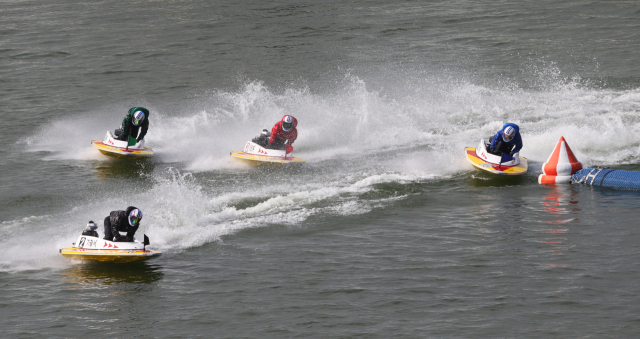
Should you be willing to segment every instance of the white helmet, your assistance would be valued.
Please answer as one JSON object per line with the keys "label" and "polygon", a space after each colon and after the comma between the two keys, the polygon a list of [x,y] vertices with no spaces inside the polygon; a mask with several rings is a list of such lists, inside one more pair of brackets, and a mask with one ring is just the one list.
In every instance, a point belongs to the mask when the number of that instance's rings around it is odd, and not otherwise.
{"label": "white helmet", "polygon": [[285,132],[287,132],[291,130],[294,126],[294,118],[288,115],[282,119],[282,127]]}
{"label": "white helmet", "polygon": [[132,226],[138,226],[142,217],[142,213],[139,209],[135,209],[131,211],[128,217],[129,224]]}
{"label": "white helmet", "polygon": [[89,221],[84,231],[94,231],[98,227],[96,223],[93,221]]}
{"label": "white helmet", "polygon": [[511,126],[506,127],[503,132],[503,136],[502,136],[504,141],[507,142],[511,141],[515,135],[515,128]]}
{"label": "white helmet", "polygon": [[145,117],[144,112],[142,111],[136,111],[133,115],[133,121],[132,121],[135,126],[138,126],[144,121]]}

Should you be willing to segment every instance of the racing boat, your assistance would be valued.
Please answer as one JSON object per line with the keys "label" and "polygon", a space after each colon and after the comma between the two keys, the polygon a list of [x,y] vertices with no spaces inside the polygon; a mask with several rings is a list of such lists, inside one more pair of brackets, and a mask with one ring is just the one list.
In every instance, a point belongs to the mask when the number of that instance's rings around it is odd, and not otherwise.
{"label": "racing boat", "polygon": [[144,139],[136,143],[135,138],[129,137],[130,141],[119,140],[115,138],[111,132],[107,130],[104,140],[93,140],[92,145],[104,154],[118,157],[139,158],[151,157],[154,153],[152,149],[144,147],[145,142]]}
{"label": "racing boat", "polygon": [[250,141],[248,141],[245,145],[244,151],[231,152],[230,155],[234,158],[253,165],[277,165],[300,164],[304,163],[305,160],[298,158],[292,156],[293,147],[289,145],[285,145],[285,149],[272,149],[266,148],[270,134],[266,129],[260,134]]}
{"label": "racing boat", "polygon": [[480,170],[494,174],[515,176],[525,174],[528,169],[527,158],[521,157],[516,153],[513,157],[507,154],[496,155],[486,151],[489,145],[483,138],[477,147],[466,147],[465,152],[467,160],[476,168]]}
{"label": "racing boat", "polygon": [[133,262],[146,260],[160,256],[162,252],[145,249],[149,243],[148,237],[144,234],[144,241],[141,242],[135,239],[131,242],[127,241],[110,241],[100,238],[96,230],[97,226],[93,221],[89,221],[89,223],[72,247],[64,248],[59,250],[62,255],[69,258],[81,260],[93,260],[107,262]]}

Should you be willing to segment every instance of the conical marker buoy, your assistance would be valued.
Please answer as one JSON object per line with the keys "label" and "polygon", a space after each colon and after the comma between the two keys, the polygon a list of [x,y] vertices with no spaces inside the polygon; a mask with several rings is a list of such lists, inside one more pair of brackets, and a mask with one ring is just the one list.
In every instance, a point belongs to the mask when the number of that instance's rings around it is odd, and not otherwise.
{"label": "conical marker buoy", "polygon": [[577,159],[563,137],[561,137],[553,152],[548,159],[542,166],[543,174],[540,175],[538,179],[539,184],[546,184],[569,183],[573,173],[582,168],[582,164]]}

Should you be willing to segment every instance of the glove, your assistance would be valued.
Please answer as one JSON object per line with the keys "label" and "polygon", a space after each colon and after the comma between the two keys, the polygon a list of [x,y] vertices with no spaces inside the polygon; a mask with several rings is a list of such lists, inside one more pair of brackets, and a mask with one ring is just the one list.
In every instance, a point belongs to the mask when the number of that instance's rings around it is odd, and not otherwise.
{"label": "glove", "polygon": [[121,240],[121,236],[118,234],[117,233],[114,237],[114,241],[117,242]]}
{"label": "glove", "polygon": [[515,152],[517,153],[513,153],[512,156],[514,159],[519,159],[519,152]]}

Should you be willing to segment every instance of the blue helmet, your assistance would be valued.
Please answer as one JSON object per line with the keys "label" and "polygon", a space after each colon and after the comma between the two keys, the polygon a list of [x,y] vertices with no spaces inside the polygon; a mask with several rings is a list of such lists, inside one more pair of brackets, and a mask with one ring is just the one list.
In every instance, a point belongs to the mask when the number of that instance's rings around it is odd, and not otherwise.
{"label": "blue helmet", "polygon": [[294,118],[288,115],[284,117],[282,121],[282,127],[285,132],[287,132],[291,130],[294,126]]}
{"label": "blue helmet", "polygon": [[138,226],[142,217],[142,213],[139,209],[135,209],[131,211],[128,217],[129,224],[132,226]]}
{"label": "blue helmet", "polygon": [[144,112],[142,111],[136,111],[133,115],[133,121],[132,121],[135,126],[138,126],[144,121],[145,117]]}
{"label": "blue helmet", "polygon": [[508,127],[504,129],[502,137],[505,142],[507,142],[511,141],[514,137],[516,133],[515,128],[511,126],[508,126]]}

